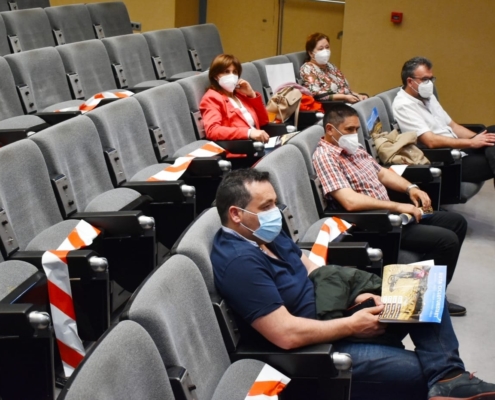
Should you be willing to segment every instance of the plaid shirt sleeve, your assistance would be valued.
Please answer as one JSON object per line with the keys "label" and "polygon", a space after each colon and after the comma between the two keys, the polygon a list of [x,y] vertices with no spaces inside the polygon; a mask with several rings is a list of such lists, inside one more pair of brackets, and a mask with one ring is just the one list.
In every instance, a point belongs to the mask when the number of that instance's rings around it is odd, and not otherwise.
{"label": "plaid shirt sleeve", "polygon": [[345,188],[352,188],[342,169],[340,168],[338,159],[334,158],[329,152],[325,151],[325,148],[320,144],[317,148],[313,156],[313,164],[317,175],[322,185],[325,197],[327,197],[334,191]]}

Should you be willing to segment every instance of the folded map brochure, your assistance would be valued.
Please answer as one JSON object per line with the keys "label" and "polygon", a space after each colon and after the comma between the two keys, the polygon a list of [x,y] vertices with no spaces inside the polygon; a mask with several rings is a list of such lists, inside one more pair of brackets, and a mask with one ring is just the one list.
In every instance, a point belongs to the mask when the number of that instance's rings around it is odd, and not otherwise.
{"label": "folded map brochure", "polygon": [[[416,223],[415,217],[410,214],[406,213],[403,213],[399,215],[401,219],[402,225],[407,225],[412,223]],[[428,208],[419,207],[419,208],[421,212],[421,219],[427,219],[433,216],[433,210],[431,207],[427,209]]]}
{"label": "folded map brochure", "polygon": [[297,134],[300,132],[298,131],[290,133],[278,136],[270,137],[269,141],[265,145],[265,149],[277,148],[285,144],[289,140]]}
{"label": "folded map brochure", "polygon": [[379,117],[377,108],[375,107],[374,107],[367,121],[367,126],[370,136],[373,136],[374,133],[382,133],[382,124]]}
{"label": "folded map brochure", "polygon": [[405,322],[409,323],[426,322],[433,322],[440,323],[444,307],[446,283],[446,266],[440,266],[417,263],[409,265],[399,264],[388,265],[383,268],[382,302],[386,305],[380,316],[380,322]]}

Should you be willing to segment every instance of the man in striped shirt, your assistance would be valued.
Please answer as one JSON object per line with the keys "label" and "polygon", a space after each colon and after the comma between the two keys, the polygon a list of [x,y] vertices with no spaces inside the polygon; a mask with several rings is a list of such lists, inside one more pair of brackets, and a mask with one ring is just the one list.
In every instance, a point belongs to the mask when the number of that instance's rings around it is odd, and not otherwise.
{"label": "man in striped shirt", "polygon": [[[424,260],[434,259],[436,265],[447,265],[447,284],[452,279],[460,251],[467,229],[467,223],[462,215],[452,212],[434,212],[428,219],[422,218],[420,207],[431,208],[431,202],[427,194],[391,170],[381,167],[361,146],[358,141],[359,119],[356,110],[349,106],[343,104],[333,107],[324,117],[325,136],[321,140],[313,156],[313,163],[318,177],[321,182],[325,196],[333,207],[341,207],[350,212],[379,209],[386,209],[393,213],[404,213],[412,215],[417,223],[403,226],[401,238],[401,249],[422,253]],[[409,196],[411,203],[400,203],[389,200],[387,189],[405,193]],[[449,314],[458,316],[467,313],[464,307],[449,303]]]}

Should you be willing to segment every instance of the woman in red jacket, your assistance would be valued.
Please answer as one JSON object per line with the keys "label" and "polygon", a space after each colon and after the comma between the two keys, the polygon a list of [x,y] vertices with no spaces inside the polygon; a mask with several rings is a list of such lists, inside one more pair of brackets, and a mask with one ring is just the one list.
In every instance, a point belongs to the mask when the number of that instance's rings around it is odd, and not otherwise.
{"label": "woman in red jacket", "polygon": [[266,143],[270,136],[259,128],[269,122],[267,112],[260,93],[255,92],[247,81],[240,78],[242,67],[238,59],[232,55],[220,54],[213,60],[209,70],[210,87],[201,100],[200,109],[203,119],[206,136],[209,140],[224,140],[249,139]]}

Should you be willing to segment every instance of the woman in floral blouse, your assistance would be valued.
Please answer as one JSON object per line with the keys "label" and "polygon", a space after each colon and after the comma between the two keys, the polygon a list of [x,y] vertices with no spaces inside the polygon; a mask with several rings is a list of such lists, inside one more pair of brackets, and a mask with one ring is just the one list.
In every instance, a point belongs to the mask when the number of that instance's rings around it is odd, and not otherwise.
{"label": "woman in floral blouse", "polygon": [[341,71],[334,65],[328,62],[331,53],[328,36],[321,33],[314,33],[307,38],[306,45],[306,62],[300,67],[300,75],[303,80],[303,85],[309,89],[314,96],[316,96],[316,100],[332,100],[337,101],[341,100],[351,104],[367,98],[367,96],[352,91],[347,81]]}

